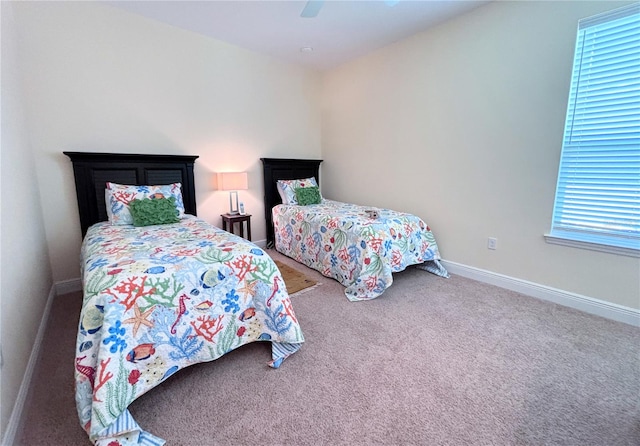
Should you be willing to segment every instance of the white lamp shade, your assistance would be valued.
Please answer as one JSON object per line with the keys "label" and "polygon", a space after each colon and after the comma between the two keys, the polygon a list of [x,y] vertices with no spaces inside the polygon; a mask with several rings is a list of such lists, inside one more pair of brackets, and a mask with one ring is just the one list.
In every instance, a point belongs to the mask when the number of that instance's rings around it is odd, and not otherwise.
{"label": "white lamp shade", "polygon": [[214,176],[214,188],[218,190],[227,191],[231,191],[244,190],[248,189],[248,177],[246,172],[223,172],[221,173],[216,173]]}

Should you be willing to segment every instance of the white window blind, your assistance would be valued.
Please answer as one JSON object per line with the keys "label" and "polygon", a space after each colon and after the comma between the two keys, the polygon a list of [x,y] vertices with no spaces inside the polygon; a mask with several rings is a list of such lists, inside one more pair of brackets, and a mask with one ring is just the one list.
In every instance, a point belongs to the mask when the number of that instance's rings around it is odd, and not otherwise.
{"label": "white window blind", "polygon": [[553,216],[551,237],[622,248],[632,255],[640,254],[640,2],[579,21],[577,39]]}

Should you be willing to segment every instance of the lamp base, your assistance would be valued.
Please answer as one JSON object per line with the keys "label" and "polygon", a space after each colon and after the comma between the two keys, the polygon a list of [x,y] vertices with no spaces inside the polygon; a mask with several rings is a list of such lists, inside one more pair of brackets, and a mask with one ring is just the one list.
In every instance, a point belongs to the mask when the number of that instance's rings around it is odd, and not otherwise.
{"label": "lamp base", "polygon": [[231,191],[230,194],[229,199],[230,207],[229,214],[231,215],[235,215],[239,214],[238,196],[238,192],[236,191]]}

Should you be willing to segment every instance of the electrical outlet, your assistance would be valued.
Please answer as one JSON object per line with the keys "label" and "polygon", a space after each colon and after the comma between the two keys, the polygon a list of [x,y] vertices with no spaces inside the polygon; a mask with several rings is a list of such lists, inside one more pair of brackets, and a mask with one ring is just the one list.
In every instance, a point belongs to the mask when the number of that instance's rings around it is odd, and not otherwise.
{"label": "electrical outlet", "polygon": [[488,238],[487,248],[491,250],[496,250],[497,248],[497,238],[491,237]]}

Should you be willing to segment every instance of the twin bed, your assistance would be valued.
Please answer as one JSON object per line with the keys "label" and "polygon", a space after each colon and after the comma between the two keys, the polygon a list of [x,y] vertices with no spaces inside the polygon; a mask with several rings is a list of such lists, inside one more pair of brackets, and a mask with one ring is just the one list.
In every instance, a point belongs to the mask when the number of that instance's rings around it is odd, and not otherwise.
{"label": "twin bed", "polygon": [[[271,366],[277,368],[284,359],[299,349],[304,339],[279,270],[271,258],[256,245],[196,218],[193,172],[194,157],[74,153],[67,152],[73,163],[82,230],[84,237],[81,255],[83,301],[77,337],[75,366],[76,402],[79,418],[91,441],[99,446],[134,444],[160,445],[165,442],[140,428],[127,409],[130,403],[181,369],[193,364],[211,361],[242,345],[257,341],[271,342]],[[180,184],[185,215],[178,223],[136,227],[130,224],[110,224],[107,210],[117,211],[136,194],[156,198],[158,190],[144,185]],[[109,198],[104,186],[110,182],[125,185],[142,185],[122,192],[115,200]]]}
{"label": "twin bed", "polygon": [[305,186],[319,185],[319,167],[322,160],[304,160],[263,158],[265,199],[265,216],[267,223],[267,243],[283,254],[343,284],[347,298],[352,301],[367,300],[380,296],[393,282],[392,273],[401,271],[412,265],[443,277],[448,277],[448,273],[440,263],[440,255],[434,236],[425,222],[415,215],[373,207],[367,207],[320,198],[316,204],[304,205],[284,203],[288,194],[278,191],[278,183],[289,183],[293,180],[306,179]]}
{"label": "twin bed", "polygon": [[[139,427],[127,409],[130,403],[181,369],[196,363],[211,361],[247,343],[259,341],[271,342],[271,366],[276,368],[305,341],[279,269],[266,252],[254,244],[197,219],[193,169],[196,156],[138,155],[66,152],[73,164],[82,234],[81,273],[84,294],[76,345],[75,372],[77,410],[82,425],[95,445],[132,444],[163,445],[164,441]],[[285,180],[319,179],[319,160],[303,160],[263,158],[267,247],[274,247],[280,252],[343,283],[349,300],[368,300],[380,295],[392,284],[392,274],[412,264],[444,277],[448,272],[440,265],[438,248],[429,227],[418,217],[385,209],[361,207],[320,198],[316,205],[283,204],[277,182]],[[174,193],[179,211],[177,222],[136,227],[121,217],[140,200],[156,205]]]}

